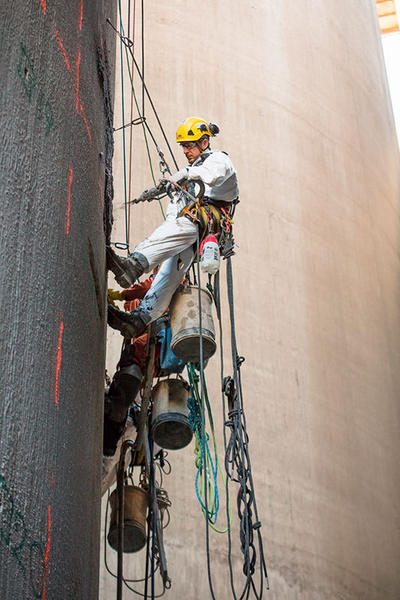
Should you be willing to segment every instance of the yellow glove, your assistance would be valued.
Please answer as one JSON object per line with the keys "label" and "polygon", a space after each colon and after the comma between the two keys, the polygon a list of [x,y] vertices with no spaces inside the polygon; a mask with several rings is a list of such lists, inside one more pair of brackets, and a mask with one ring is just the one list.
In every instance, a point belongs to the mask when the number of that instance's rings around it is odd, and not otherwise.
{"label": "yellow glove", "polygon": [[115,302],[115,300],[123,300],[122,292],[118,290],[114,290],[110,288],[108,290],[108,299],[109,303],[116,307]]}

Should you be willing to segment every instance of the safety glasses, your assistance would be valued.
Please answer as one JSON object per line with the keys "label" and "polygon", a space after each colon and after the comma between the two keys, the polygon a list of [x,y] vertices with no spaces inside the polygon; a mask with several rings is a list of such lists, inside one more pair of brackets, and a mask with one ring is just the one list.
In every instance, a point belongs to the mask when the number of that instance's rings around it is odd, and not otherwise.
{"label": "safety glasses", "polygon": [[189,149],[193,148],[197,145],[196,142],[184,142],[180,143],[180,145],[182,148]]}

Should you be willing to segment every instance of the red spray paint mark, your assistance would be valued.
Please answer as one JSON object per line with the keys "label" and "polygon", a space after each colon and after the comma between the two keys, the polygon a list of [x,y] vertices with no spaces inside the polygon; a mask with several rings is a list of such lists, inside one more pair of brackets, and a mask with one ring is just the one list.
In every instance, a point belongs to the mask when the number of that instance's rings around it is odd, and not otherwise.
{"label": "red spray paint mark", "polygon": [[41,5],[44,13],[46,13],[47,9],[46,3],[45,0],[41,0]]}
{"label": "red spray paint mark", "polygon": [[83,0],[81,0],[80,9],[80,14],[79,29],[81,32],[82,28],[83,12]]}
{"label": "red spray paint mark", "polygon": [[48,533],[47,542],[44,560],[44,582],[42,596],[42,600],[46,599],[47,590],[49,574],[49,559],[51,543],[51,505],[48,505]]}
{"label": "red spray paint mark", "polygon": [[80,103],[80,108],[85,125],[88,133],[90,144],[92,144],[92,138],[89,126],[85,113],[82,103]]}
{"label": "red spray paint mark", "polygon": [[71,69],[69,61],[64,47],[60,36],[58,30],[56,30],[55,33],[55,35],[59,44],[61,50],[64,57],[64,58],[68,71],[71,72]]}
{"label": "red spray paint mark", "polygon": [[69,234],[70,222],[70,212],[71,194],[71,190],[73,175],[73,170],[71,165],[69,168],[69,172],[68,193],[67,213],[66,234],[67,235]]}
{"label": "red spray paint mark", "polygon": [[75,108],[76,112],[79,112],[80,97],[79,96],[79,77],[80,77],[79,73],[80,69],[81,51],[79,50],[77,61],[77,70],[76,89],[76,97]]}
{"label": "red spray paint mark", "polygon": [[59,402],[59,378],[61,366],[62,358],[62,339],[64,326],[63,319],[63,314],[61,314],[61,320],[60,324],[58,341],[57,356],[56,368],[55,391],[55,403],[58,408]]}

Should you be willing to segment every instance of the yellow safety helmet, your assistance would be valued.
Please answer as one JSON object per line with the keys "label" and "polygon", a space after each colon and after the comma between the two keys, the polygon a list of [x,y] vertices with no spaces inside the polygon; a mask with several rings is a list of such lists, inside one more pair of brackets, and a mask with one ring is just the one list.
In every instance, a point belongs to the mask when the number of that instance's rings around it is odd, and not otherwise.
{"label": "yellow safety helmet", "polygon": [[215,128],[219,129],[215,125],[209,124],[205,121],[199,118],[194,117],[190,117],[182,124],[178,126],[176,134],[176,141],[179,143],[184,142],[197,141],[205,135],[211,137],[219,132],[212,129]]}

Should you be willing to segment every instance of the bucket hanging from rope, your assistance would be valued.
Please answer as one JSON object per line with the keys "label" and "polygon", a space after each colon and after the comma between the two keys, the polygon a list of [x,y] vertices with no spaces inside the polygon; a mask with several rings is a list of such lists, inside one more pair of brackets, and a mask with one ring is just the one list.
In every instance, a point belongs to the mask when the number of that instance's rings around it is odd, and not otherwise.
{"label": "bucket hanging from rope", "polygon": [[[140,487],[132,485],[124,485],[124,521],[123,525],[124,529],[124,541],[123,552],[128,553],[138,552],[146,545],[146,517],[149,500],[148,493]],[[117,490],[114,490],[110,496],[111,514],[110,528],[107,538],[110,545],[114,550],[118,551],[118,497]]]}
{"label": "bucket hanging from rope", "polygon": [[166,379],[159,382],[152,390],[153,405],[152,426],[153,441],[163,448],[171,450],[181,449],[190,443],[193,434],[188,420],[189,410],[187,403],[190,393],[190,386],[184,381],[180,379]]}
{"label": "bucket hanging from rope", "polygon": [[216,351],[215,330],[212,315],[212,306],[213,300],[211,295],[206,289],[200,288],[201,302],[202,335],[200,337],[200,327],[198,293],[198,286],[185,285],[178,288],[172,299],[170,307],[170,320],[172,333],[171,346],[174,353],[180,358],[186,362],[199,362],[200,358],[200,340],[202,337],[203,353],[203,360],[208,360]]}

